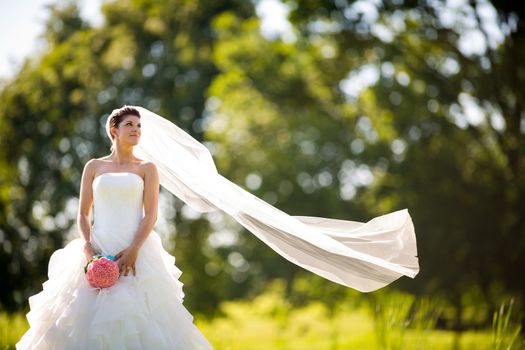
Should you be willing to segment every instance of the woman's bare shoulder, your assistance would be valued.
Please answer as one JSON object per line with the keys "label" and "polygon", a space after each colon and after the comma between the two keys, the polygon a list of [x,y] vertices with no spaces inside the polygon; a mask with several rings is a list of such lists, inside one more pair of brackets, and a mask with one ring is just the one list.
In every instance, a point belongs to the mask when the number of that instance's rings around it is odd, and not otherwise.
{"label": "woman's bare shoulder", "polygon": [[156,170],[157,168],[154,162],[147,160],[141,160],[140,165],[144,170]]}
{"label": "woman's bare shoulder", "polygon": [[93,158],[89,160],[85,163],[84,169],[93,171],[97,169],[104,161],[105,156],[101,158]]}

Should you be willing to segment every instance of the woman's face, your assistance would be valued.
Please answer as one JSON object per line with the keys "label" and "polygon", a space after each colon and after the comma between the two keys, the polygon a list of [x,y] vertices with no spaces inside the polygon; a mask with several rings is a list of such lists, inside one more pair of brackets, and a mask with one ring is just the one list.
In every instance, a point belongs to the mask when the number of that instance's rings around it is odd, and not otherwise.
{"label": "woman's face", "polygon": [[140,118],[134,115],[128,115],[124,116],[122,120],[118,126],[117,131],[119,142],[134,145],[138,144],[141,134],[141,129]]}

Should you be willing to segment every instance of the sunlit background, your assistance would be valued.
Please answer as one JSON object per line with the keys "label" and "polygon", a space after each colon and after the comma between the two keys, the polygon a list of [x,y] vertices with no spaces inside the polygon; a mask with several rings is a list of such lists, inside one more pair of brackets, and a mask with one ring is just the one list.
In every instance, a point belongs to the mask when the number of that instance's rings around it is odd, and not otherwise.
{"label": "sunlit background", "polygon": [[[16,73],[24,58],[38,55],[45,47],[45,42],[38,37],[44,32],[47,15],[46,8],[55,2],[51,0],[22,0],[15,2],[4,1],[0,3],[0,12],[3,16],[0,26],[0,77],[5,78],[11,77]],[[262,21],[261,32],[267,37],[281,36],[292,39],[291,26],[287,19],[288,7],[284,4],[276,0],[266,0],[256,3],[257,14]],[[103,22],[103,16],[100,9],[104,0],[78,0],[78,5],[81,17],[92,25],[97,26]]]}
{"label": "sunlit background", "polygon": [[27,327],[28,297],[41,290],[51,253],[78,235],[76,219],[81,171],[86,161],[110,153],[103,125],[110,111],[124,104],[139,104],[168,118],[207,145],[222,175],[290,215],[316,216],[364,222],[388,212],[408,208],[416,229],[421,272],[413,279],[405,277],[374,293],[360,293],[317,276],[288,262],[223,212],[200,214],[163,189],[161,193],[158,223],[155,228],[183,273],[186,306],[216,349],[523,349],[525,285],[522,269],[525,264],[525,49],[525,13],[515,4],[502,0],[356,0],[258,0],[192,1],[168,0],[22,1],[0,2],[0,268],[0,348],[11,349]]}

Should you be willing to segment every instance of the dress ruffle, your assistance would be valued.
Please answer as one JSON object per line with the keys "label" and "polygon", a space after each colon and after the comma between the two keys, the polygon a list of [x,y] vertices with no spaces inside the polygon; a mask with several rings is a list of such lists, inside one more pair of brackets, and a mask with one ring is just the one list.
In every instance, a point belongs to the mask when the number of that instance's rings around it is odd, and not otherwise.
{"label": "dress ruffle", "polygon": [[[43,283],[43,291],[28,298],[30,309],[26,316],[31,327],[16,345],[16,349],[90,350],[99,349],[123,350],[134,349],[212,349],[211,345],[193,323],[193,317],[183,305],[183,284],[178,280],[182,273],[175,265],[175,258],[164,249],[157,233],[152,231],[141,248],[136,263],[136,275],[120,276],[116,284],[110,288],[100,289],[91,287],[85,277],[83,268],[86,261],[83,252],[83,239],[75,239],[53,253],[49,261],[48,275],[49,279]],[[94,246],[101,254],[114,254],[117,252],[106,252]]]}

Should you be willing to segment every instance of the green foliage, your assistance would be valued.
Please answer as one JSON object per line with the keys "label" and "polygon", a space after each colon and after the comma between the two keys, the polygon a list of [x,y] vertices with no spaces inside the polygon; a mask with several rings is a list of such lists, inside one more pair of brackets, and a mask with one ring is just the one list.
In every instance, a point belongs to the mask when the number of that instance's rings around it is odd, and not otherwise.
{"label": "green foliage", "polygon": [[511,299],[502,303],[497,311],[493,313],[492,332],[492,348],[495,350],[504,350],[521,349],[524,344],[520,338],[521,324],[517,323],[513,318],[514,317],[513,313],[514,299]]}
{"label": "green foliage", "polygon": [[11,314],[4,311],[0,309],[0,349],[14,349],[14,346],[28,327],[28,323],[24,314],[19,312]]}
{"label": "green foliage", "polygon": [[443,303],[440,299],[425,296],[416,298],[412,306],[411,315],[409,318],[409,326],[411,330],[414,330],[414,334],[413,343],[417,349],[432,349],[432,342],[431,344],[432,335],[431,334],[436,327],[439,319],[443,313],[444,307]]}
{"label": "green foliage", "polygon": [[[357,307],[351,297],[339,302],[336,312],[332,314],[325,303],[318,301],[313,301],[303,306],[290,308],[284,289],[282,280],[276,280],[269,283],[264,292],[249,300],[228,301],[221,303],[222,315],[209,321],[197,323],[217,349],[299,349],[303,350],[332,349],[384,349],[381,343],[377,343],[377,335],[385,324],[375,322],[376,307],[380,307],[383,319],[396,329],[383,330],[389,341],[394,341],[394,333],[402,332],[402,343],[398,343],[402,349],[454,349],[454,337],[452,333],[436,330],[434,326],[439,315],[440,301],[425,299],[415,301],[412,295],[400,293],[383,293],[376,298],[375,302],[365,303]],[[489,349],[490,330],[479,332],[464,332],[459,342],[460,349]],[[406,322],[410,305],[417,306],[416,315]],[[401,317],[395,305],[402,302],[405,317]],[[282,314],[283,309],[288,323],[283,324],[277,315]],[[432,319],[423,320],[424,316]]]}
{"label": "green foliage", "polygon": [[[525,78],[522,12],[518,12],[516,30],[504,33],[501,40],[481,53],[467,54],[460,49],[462,22],[445,24],[440,19],[440,2],[412,2],[382,1],[377,4],[377,16],[355,15],[354,2],[292,1],[290,16],[294,40],[264,38],[252,2],[232,0],[222,2],[127,0],[104,3],[104,24],[93,29],[84,22],[75,6],[51,6],[44,37],[48,46],[41,56],[28,61],[12,80],[3,83],[0,98],[0,274],[5,285],[0,291],[0,302],[8,311],[26,308],[28,296],[38,291],[45,279],[49,255],[76,234],[75,218],[81,170],[88,159],[105,155],[109,150],[102,124],[112,109],[125,103],[142,105],[169,118],[210,147],[222,175],[291,215],[309,215],[363,221],[396,209],[409,208],[416,230],[422,272],[413,280],[402,278],[392,286],[418,295],[442,295],[457,312],[443,311],[450,327],[461,328],[461,323],[479,327],[490,324],[489,307],[506,294],[516,295],[521,306],[525,295],[525,279],[517,277],[516,266],[525,266],[525,199],[523,111]],[[218,313],[220,300],[257,296],[272,278],[285,279],[284,292],[289,301],[276,310],[281,329],[293,316],[293,310],[319,299],[328,310],[328,322],[336,322],[340,300],[351,300],[357,308],[363,303],[356,292],[312,275],[286,260],[223,215],[189,215],[182,201],[172,198],[166,219],[190,309],[208,316]],[[396,314],[390,304],[378,304],[376,319],[383,344],[397,344],[414,330],[433,328],[414,312],[428,313],[432,307],[415,303],[408,319],[415,317],[408,330],[401,320],[408,311],[402,302]],[[509,27],[512,10],[506,2],[492,1],[498,11],[495,24],[501,28]],[[367,71],[376,77],[354,95],[348,93],[361,83],[353,78]],[[488,4],[471,2],[458,11],[463,14]],[[483,30],[482,19],[474,16],[469,26]],[[235,240],[223,244],[219,238],[224,232]],[[468,119],[471,109],[478,110],[479,120]],[[391,38],[380,35],[381,30],[390,32]],[[339,329],[329,339],[342,337]]]}
{"label": "green foliage", "polygon": [[[525,100],[523,88],[525,73],[523,44],[524,28],[522,15],[517,20],[520,24],[496,45],[474,54],[461,51],[459,43],[465,31],[462,22],[442,23],[439,15],[445,11],[445,3],[413,2],[398,3],[383,1],[377,7],[377,19],[359,15],[359,9],[351,4],[316,1],[294,1],[290,18],[310,42],[336,44],[335,55],[324,61],[337,60],[341,71],[355,74],[360,66],[378,70],[377,81],[353,100],[362,119],[356,130],[362,129],[362,134],[357,134],[364,148],[353,160],[362,159],[376,171],[377,179],[361,198],[368,211],[378,214],[400,207],[410,208],[418,234],[419,253],[425,264],[418,278],[421,284],[409,284],[411,289],[428,292],[445,291],[451,296],[475,285],[480,286],[486,296],[499,281],[515,292],[524,295],[525,286],[512,267],[523,265],[525,222],[520,212],[525,200],[525,182],[523,177],[525,142],[521,112],[516,103]],[[484,29],[484,20],[480,14],[484,3],[472,2],[457,11],[474,14],[471,24],[489,42],[491,37]],[[499,11],[495,17],[498,25],[503,26],[510,17],[524,13],[510,8],[506,2],[492,1]],[[472,105],[479,105],[480,115],[479,120],[472,119]],[[354,66],[344,59],[350,54],[358,63]],[[314,21],[327,24],[324,29],[310,25]],[[382,36],[376,31],[380,25],[390,35]],[[435,252],[446,253],[448,263],[443,264],[443,255]]]}
{"label": "green foliage", "polygon": [[407,294],[378,292],[371,295],[371,309],[373,312],[375,327],[375,332],[377,339],[379,350],[393,350],[404,349],[404,335],[409,323],[408,318],[409,312],[414,301],[414,297]]}

